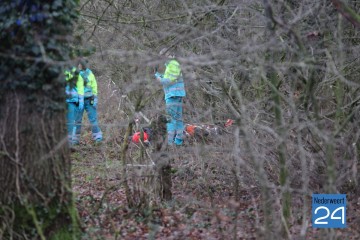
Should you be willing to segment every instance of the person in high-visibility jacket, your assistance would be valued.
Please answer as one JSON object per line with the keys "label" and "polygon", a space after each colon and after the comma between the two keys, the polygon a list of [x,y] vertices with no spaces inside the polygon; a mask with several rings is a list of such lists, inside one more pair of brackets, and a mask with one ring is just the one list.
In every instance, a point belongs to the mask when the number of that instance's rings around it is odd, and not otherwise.
{"label": "person in high-visibility jacket", "polygon": [[81,127],[84,110],[87,112],[87,115],[92,128],[92,137],[95,142],[101,142],[103,138],[101,129],[98,125],[97,115],[98,93],[97,81],[92,71],[87,67],[87,63],[85,60],[81,60],[78,65],[78,69],[80,70],[80,74],[84,80],[84,108],[77,113],[76,124],[76,134],[77,138],[80,138],[81,132]]}
{"label": "person in high-visibility jacket", "polygon": [[67,112],[66,116],[67,118],[68,140],[71,145],[79,143],[76,135],[76,127],[75,122],[78,111],[82,111],[84,107],[84,80],[74,66],[71,70],[65,70],[64,74],[65,74],[66,85],[65,89],[67,108]]}
{"label": "person in high-visibility jacket", "polygon": [[166,68],[164,74],[161,74],[157,72],[155,74],[156,79],[162,84],[165,95],[166,112],[169,118],[167,125],[167,129],[168,145],[182,145],[183,141],[183,133],[184,129],[183,116],[183,110],[182,106],[183,102],[183,99],[186,95],[185,86],[182,74],[181,67],[180,63],[175,59],[175,54],[167,50],[169,49],[164,49],[160,51],[160,56],[164,56],[168,58],[165,64]]}

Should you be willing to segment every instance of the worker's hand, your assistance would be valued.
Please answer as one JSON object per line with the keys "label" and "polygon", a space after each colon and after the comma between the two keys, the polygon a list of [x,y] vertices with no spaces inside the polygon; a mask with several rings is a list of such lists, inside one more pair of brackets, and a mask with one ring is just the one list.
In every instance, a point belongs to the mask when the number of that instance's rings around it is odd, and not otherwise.
{"label": "worker's hand", "polygon": [[97,106],[98,100],[97,96],[94,96],[93,105],[95,108]]}
{"label": "worker's hand", "polygon": [[155,77],[158,81],[160,79],[157,79],[163,77],[161,76],[163,75],[158,72],[155,73]]}
{"label": "worker's hand", "polygon": [[84,108],[84,96],[79,96],[79,103],[78,110],[82,111]]}

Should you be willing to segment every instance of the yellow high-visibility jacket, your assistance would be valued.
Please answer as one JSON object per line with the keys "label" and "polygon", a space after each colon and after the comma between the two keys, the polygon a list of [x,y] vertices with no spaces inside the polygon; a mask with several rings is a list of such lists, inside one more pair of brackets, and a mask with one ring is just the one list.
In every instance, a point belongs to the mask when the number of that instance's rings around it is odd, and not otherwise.
{"label": "yellow high-visibility jacket", "polygon": [[67,82],[65,90],[66,96],[66,102],[78,102],[80,97],[84,96],[84,81],[80,74],[78,74],[78,77],[75,83],[71,87],[72,83],[69,81],[72,80],[75,76],[76,78],[76,68],[72,68],[69,72],[69,70],[64,71],[66,83]]}
{"label": "yellow high-visibility jacket", "polygon": [[85,98],[87,98],[93,96],[98,96],[97,81],[95,77],[95,76],[90,69],[86,68],[88,69],[80,71],[80,74],[84,80],[84,87],[85,85],[84,92]]}

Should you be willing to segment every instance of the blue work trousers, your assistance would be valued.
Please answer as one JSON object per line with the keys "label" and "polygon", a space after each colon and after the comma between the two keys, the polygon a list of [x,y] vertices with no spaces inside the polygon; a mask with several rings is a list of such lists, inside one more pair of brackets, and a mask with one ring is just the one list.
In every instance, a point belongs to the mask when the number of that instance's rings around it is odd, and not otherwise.
{"label": "blue work trousers", "polygon": [[175,143],[177,145],[181,145],[183,142],[183,135],[184,125],[182,117],[182,97],[171,97],[166,99],[166,111],[169,119],[168,120],[167,126],[168,144],[171,145]]}
{"label": "blue work trousers", "polygon": [[97,108],[92,105],[91,102],[91,98],[85,98],[84,101],[84,109],[80,111],[79,109],[77,116],[76,117],[76,139],[79,140],[81,132],[81,127],[84,110],[87,112],[87,115],[92,128],[92,134],[93,140],[97,141],[101,141],[102,139],[102,134],[101,130],[98,125],[97,116]]}
{"label": "blue work trousers", "polygon": [[67,102],[67,115],[66,113],[67,120],[68,138],[69,143],[72,144],[73,144],[76,139],[75,135],[76,133],[76,127],[75,122],[78,109],[77,103],[73,102]]}

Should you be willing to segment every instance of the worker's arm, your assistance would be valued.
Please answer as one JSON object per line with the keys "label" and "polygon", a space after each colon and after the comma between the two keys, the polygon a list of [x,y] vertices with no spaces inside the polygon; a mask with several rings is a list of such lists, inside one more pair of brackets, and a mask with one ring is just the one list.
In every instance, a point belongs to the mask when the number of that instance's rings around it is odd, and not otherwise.
{"label": "worker's arm", "polygon": [[91,72],[89,75],[89,80],[91,87],[93,95],[97,96],[98,94],[97,79],[96,81],[95,75]]}
{"label": "worker's arm", "polygon": [[80,74],[79,73],[78,78],[76,85],[78,94],[78,99],[79,107],[78,105],[79,110],[81,110],[82,111],[84,107],[84,80]]}
{"label": "worker's arm", "polygon": [[79,73],[78,78],[78,79],[76,83],[76,86],[78,94],[84,96],[84,80]]}

